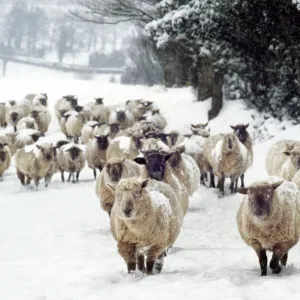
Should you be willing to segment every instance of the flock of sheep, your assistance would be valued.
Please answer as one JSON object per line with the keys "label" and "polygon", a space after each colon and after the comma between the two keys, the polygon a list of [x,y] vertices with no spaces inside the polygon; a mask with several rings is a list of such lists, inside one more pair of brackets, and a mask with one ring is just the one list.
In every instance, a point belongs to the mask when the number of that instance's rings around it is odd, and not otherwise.
{"label": "flock of sheep", "polygon": [[[83,106],[78,105],[78,99],[72,95],[65,96],[55,102],[55,116],[66,139],[56,141],[55,144],[44,142],[42,137],[47,133],[52,118],[48,108],[48,98],[46,94],[29,94],[20,101],[10,101],[0,104],[0,126],[5,128],[0,135],[0,179],[10,166],[12,156],[15,155],[16,169],[17,175],[22,185],[29,185],[33,180],[37,189],[43,178],[47,187],[54,174],[60,172],[62,181],[65,181],[64,173],[69,173],[68,181],[78,182],[80,174],[86,163],[91,170],[96,181],[96,194],[100,201],[102,209],[109,214],[112,235],[117,241],[119,254],[124,258],[129,272],[137,269],[148,274],[159,273],[163,267],[164,258],[177,239],[189,206],[189,198],[198,188],[200,184],[215,188],[215,175],[220,197],[224,195],[225,178],[230,179],[230,191],[247,195],[241,204],[237,217],[238,229],[244,241],[254,249],[258,255],[262,275],[267,275],[267,262],[266,249],[274,253],[269,265],[275,274],[281,271],[280,263],[286,265],[288,252],[298,241],[300,233],[300,191],[300,142],[289,140],[276,143],[270,150],[267,157],[267,172],[271,177],[256,182],[246,188],[244,182],[244,175],[253,162],[252,138],[247,130],[248,125],[239,124],[231,127],[233,132],[212,135],[206,124],[192,124],[187,134],[167,130],[167,122],[156,105],[150,101],[138,100],[129,100],[122,105],[110,106],[105,105],[102,98],[97,98]],[[238,188],[239,178],[241,183]]]}

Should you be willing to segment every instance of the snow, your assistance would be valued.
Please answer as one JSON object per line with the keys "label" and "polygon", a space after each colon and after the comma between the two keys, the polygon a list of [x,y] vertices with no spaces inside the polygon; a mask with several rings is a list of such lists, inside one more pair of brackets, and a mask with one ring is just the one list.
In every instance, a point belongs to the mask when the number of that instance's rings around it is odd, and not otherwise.
{"label": "snow", "polygon": [[[0,201],[0,283],[0,298],[7,300],[94,300],[106,299],[111,300],[159,299],[252,300],[267,300],[298,299],[300,292],[300,249],[298,244],[291,249],[287,266],[280,275],[273,275],[269,269],[267,277],[260,277],[259,264],[255,252],[243,242],[238,232],[236,224],[236,214],[243,197],[239,194],[218,198],[218,191],[203,186],[191,197],[189,209],[185,218],[179,237],[165,259],[163,271],[160,275],[148,276],[137,273],[128,276],[125,263],[118,253],[116,242],[111,235],[108,215],[100,209],[99,201],[95,194],[95,184],[92,171],[86,166],[82,172],[79,184],[62,183],[59,173],[54,175],[48,189],[41,185],[38,191],[31,187],[22,187],[16,176],[14,161],[13,165],[4,175],[4,181],[0,183],[1,192]],[[201,102],[194,102],[194,96],[190,88],[165,89],[156,87],[129,86],[117,85],[108,83],[109,76],[98,77],[97,80],[83,80],[75,79],[69,74],[21,66],[10,63],[8,67],[8,77],[0,79],[1,88],[0,93],[2,99],[21,99],[27,94],[37,89],[48,94],[50,111],[53,116],[50,127],[43,141],[55,141],[66,138],[59,132],[59,125],[54,115],[54,102],[63,95],[72,93],[77,95],[81,106],[98,93],[100,85],[102,94],[110,105],[120,104],[129,99],[141,98],[153,101],[159,106],[162,114],[169,122],[168,128],[182,132],[188,131],[191,123],[206,122],[211,99]],[[246,186],[256,180],[258,176],[265,176],[265,158],[270,145],[282,139],[295,139],[299,134],[300,125],[293,125],[289,123],[283,128],[278,126],[273,137],[264,134],[264,140],[257,139],[254,148],[254,164],[245,174]],[[231,131],[229,124],[250,123],[249,131],[252,135],[255,131],[251,115],[258,116],[257,112],[247,109],[241,100],[225,102],[219,117],[209,122],[212,134]],[[273,121],[265,125],[266,129],[278,122]],[[228,180],[225,187],[228,191]]]}
{"label": "snow", "polygon": [[131,138],[129,137],[120,136],[122,137],[118,137],[114,139],[115,142],[120,144],[119,145],[120,149],[127,151],[126,150],[128,151],[130,147],[130,144]]}
{"label": "snow", "polygon": [[36,144],[32,144],[34,145],[29,145],[24,147],[24,151],[27,153],[33,152],[32,153],[37,157],[38,157],[40,153],[40,151],[36,146]]}
{"label": "snow", "polygon": [[31,141],[31,135],[34,134],[38,133],[38,131],[33,129],[25,129],[27,128],[18,130],[17,137],[16,135],[17,140],[25,143],[26,142]]}
{"label": "snow", "polygon": [[157,208],[161,207],[162,205],[165,215],[170,216],[171,216],[172,212],[172,210],[169,201],[166,197],[166,196],[161,193],[162,192],[156,191],[151,191],[150,194],[153,205]]}

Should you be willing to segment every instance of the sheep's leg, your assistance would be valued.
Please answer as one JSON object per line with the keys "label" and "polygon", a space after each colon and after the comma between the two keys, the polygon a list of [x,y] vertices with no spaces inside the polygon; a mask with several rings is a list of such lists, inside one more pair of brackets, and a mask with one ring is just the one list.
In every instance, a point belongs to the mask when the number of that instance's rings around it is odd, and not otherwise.
{"label": "sheep's leg", "polygon": [[159,256],[161,256],[165,249],[165,247],[162,247],[157,245],[152,247],[151,247],[148,252],[147,260],[146,265],[146,270],[147,274],[153,274],[153,269],[156,261]]}
{"label": "sheep's leg", "polygon": [[143,254],[138,254],[137,260],[138,270],[143,272],[144,274],[145,270],[145,258]]}
{"label": "sheep's leg", "polygon": [[70,182],[72,175],[72,173],[69,173],[68,182]]}
{"label": "sheep's leg", "polygon": [[30,185],[32,179],[30,178],[32,177],[27,176],[26,183],[26,185]]}
{"label": "sheep's leg", "polygon": [[208,173],[210,173],[210,188],[215,188],[215,180],[213,170],[212,170]]}
{"label": "sheep's leg", "polygon": [[128,273],[129,273],[136,270],[136,244],[129,243],[125,243],[119,242],[118,245],[118,251],[125,261],[127,265]]}
{"label": "sheep's leg", "polygon": [[244,175],[243,173],[240,177],[241,181],[241,186],[243,189],[245,185],[244,184]]}
{"label": "sheep's leg", "polygon": [[234,193],[237,193],[238,185],[238,176],[235,181]]}
{"label": "sheep's leg", "polygon": [[273,254],[272,258],[270,262],[270,267],[273,271],[274,274],[276,274],[280,273],[281,269],[280,264],[279,266],[279,261],[287,262],[287,258],[288,256],[287,254],[289,249],[293,247],[297,242],[298,241],[289,241],[289,242],[282,244],[278,244],[273,247]]}
{"label": "sheep's leg", "polygon": [[267,275],[267,271],[268,259],[266,254],[266,250],[264,249],[263,248],[259,242],[257,240],[252,246],[256,252],[259,259],[260,266],[261,270],[261,276],[265,276]]}
{"label": "sheep's leg", "polygon": [[94,178],[96,181],[97,176],[97,172],[96,169],[93,169]]}
{"label": "sheep's leg", "polygon": [[61,171],[61,178],[62,182],[65,182],[64,173],[65,172]]}
{"label": "sheep's leg", "polygon": [[74,173],[72,173],[72,177],[73,177],[72,183],[74,183],[75,185],[76,181],[76,174]]}
{"label": "sheep's leg", "polygon": [[76,182],[80,181],[79,180],[80,171],[76,173]]}
{"label": "sheep's leg", "polygon": [[25,185],[25,176],[21,171],[17,170],[17,175],[22,185]]}
{"label": "sheep's leg", "polygon": [[205,173],[201,173],[200,180],[200,184],[205,185]]}
{"label": "sheep's leg", "polygon": [[286,266],[288,258],[288,253],[286,253],[281,259],[281,264],[284,266]]}
{"label": "sheep's leg", "polygon": [[272,269],[272,273],[277,274],[279,274],[281,272],[281,268],[279,264],[279,259],[278,255],[273,252],[272,258],[270,262],[270,268]]}
{"label": "sheep's leg", "polygon": [[164,251],[157,259],[155,263],[155,271],[156,269],[157,273],[161,273],[163,267],[164,261],[164,256],[165,258]]}
{"label": "sheep's leg", "polygon": [[34,180],[36,181],[35,182],[36,190],[37,190],[40,183],[39,181],[41,180],[38,178]]}
{"label": "sheep's leg", "polygon": [[15,125],[14,128],[14,132],[17,132],[17,129]]}
{"label": "sheep's leg", "polygon": [[219,195],[220,197],[224,196],[224,191],[225,177],[224,173],[222,173],[219,180],[220,181],[219,186]]}
{"label": "sheep's leg", "polygon": [[235,182],[233,178],[231,176],[230,190],[233,195],[234,192],[234,182]]}
{"label": "sheep's leg", "polygon": [[47,188],[51,179],[51,175],[46,175],[45,180],[45,187]]}

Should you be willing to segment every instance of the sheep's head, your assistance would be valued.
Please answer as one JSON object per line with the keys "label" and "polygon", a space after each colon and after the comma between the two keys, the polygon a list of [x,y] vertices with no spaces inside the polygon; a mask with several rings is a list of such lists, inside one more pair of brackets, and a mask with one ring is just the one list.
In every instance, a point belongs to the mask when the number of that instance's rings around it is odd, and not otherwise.
{"label": "sheep's head", "polygon": [[198,128],[193,128],[191,127],[192,134],[195,135],[201,136],[206,138],[210,136],[210,129]]}
{"label": "sheep's head", "polygon": [[83,106],[76,105],[76,107],[74,108],[77,113],[78,111],[78,113],[82,111],[83,110]]}
{"label": "sheep's head", "polygon": [[108,138],[109,134],[105,135],[95,136],[95,138],[97,142],[98,148],[101,150],[105,150],[107,149],[109,145],[109,141]]}
{"label": "sheep's head", "polygon": [[284,152],[285,155],[290,156],[290,160],[291,159],[293,164],[298,171],[300,168],[300,146],[293,147],[295,146],[293,145],[289,145],[291,146],[287,146],[287,148]]}
{"label": "sheep's head", "polygon": [[271,182],[255,183],[247,188],[238,188],[238,192],[245,195],[248,195],[248,202],[250,210],[253,216],[254,216],[260,220],[263,220],[269,216],[272,208],[272,202],[274,191],[278,187],[283,183],[283,179],[279,178],[278,180]]}
{"label": "sheep's head", "polygon": [[141,181],[136,178],[128,178],[120,181],[116,188],[115,205],[116,212],[119,218],[125,220],[133,220],[139,217],[143,217],[145,211],[144,206],[145,208],[145,203],[146,195],[147,191],[145,189],[147,186],[149,181],[148,179]]}
{"label": "sheep's head", "polygon": [[156,110],[152,110],[152,115],[160,114],[160,110],[158,109],[154,109]]}
{"label": "sheep's head", "polygon": [[31,117],[35,119],[37,119],[39,116],[39,111],[35,110],[34,109],[31,113]]}
{"label": "sheep's head", "polygon": [[223,135],[223,145],[225,146],[225,150],[229,152],[233,151],[237,146],[238,144],[237,137],[232,133],[228,133]]}
{"label": "sheep's head", "polygon": [[172,154],[168,161],[172,168],[175,168],[179,166],[182,160],[182,158],[181,154],[184,153],[185,149],[185,145],[182,145],[175,147],[168,152]]}
{"label": "sheep's head", "polygon": [[138,121],[142,121],[147,119],[147,117],[143,115],[138,117]]}
{"label": "sheep's head", "polygon": [[11,119],[14,123],[18,121],[19,115],[17,112],[12,112],[11,115]]}
{"label": "sheep's head", "polygon": [[174,146],[177,142],[179,137],[179,133],[177,132],[173,132],[169,133],[169,134],[171,145],[172,146]]}
{"label": "sheep's head", "polygon": [[244,124],[239,124],[235,126],[230,125],[230,127],[234,130],[234,134],[237,136],[240,141],[240,142],[244,143],[247,139],[249,135],[247,129],[249,126],[249,124],[243,125]]}
{"label": "sheep's head", "polygon": [[125,110],[115,110],[116,114],[116,118],[118,122],[124,122],[126,119],[126,114]]}
{"label": "sheep's head", "polygon": [[110,130],[110,134],[115,135],[119,133],[120,131],[120,125],[117,123],[111,123],[113,124],[109,124]]}
{"label": "sheep's head", "polygon": [[16,101],[14,100],[10,100],[8,101],[11,106],[15,106],[16,105]]}
{"label": "sheep's head", "polygon": [[58,149],[65,145],[70,143],[70,142],[65,140],[61,140],[57,142],[55,147]]}
{"label": "sheep's head", "polygon": [[153,103],[154,102],[148,101],[143,101],[142,104],[144,107],[149,108]]}
{"label": "sheep's head", "polygon": [[122,177],[122,175],[124,168],[124,163],[125,159],[115,158],[113,158],[106,163],[106,169],[109,179],[110,177],[111,182],[119,182]]}
{"label": "sheep's head", "polygon": [[40,96],[39,101],[43,106],[47,106],[47,102],[48,98],[47,94],[43,93],[45,94],[41,94],[41,98]]}
{"label": "sheep's head", "polygon": [[80,155],[82,151],[79,147],[75,146],[74,146],[70,148],[65,151],[68,152],[71,158],[71,160],[75,161]]}
{"label": "sheep's head", "polygon": [[105,98],[94,98],[96,102],[97,105],[102,105],[103,103],[103,99]]}
{"label": "sheep's head", "polygon": [[41,133],[40,132],[36,132],[34,133],[33,133],[30,135],[33,141],[33,142],[37,142],[41,136]]}
{"label": "sheep's head", "polygon": [[36,147],[40,150],[43,161],[44,160],[48,162],[50,162],[54,160],[56,148],[51,145],[53,144],[43,144],[41,145],[36,145]]}
{"label": "sheep's head", "polygon": [[74,109],[78,104],[78,100],[77,97],[76,97],[73,95],[69,95],[62,97],[67,100]]}
{"label": "sheep's head", "polygon": [[140,132],[136,132],[132,134],[131,138],[136,148],[137,149],[141,149],[143,144],[142,141],[144,137],[142,133]]}
{"label": "sheep's head", "polygon": [[138,157],[134,158],[135,162],[142,165],[146,165],[146,168],[151,179],[156,179],[154,180],[162,181],[163,180],[165,176],[166,166],[167,162],[172,155],[172,153],[162,153],[160,148],[157,150],[141,151],[144,155],[144,157]]}
{"label": "sheep's head", "polygon": [[35,119],[28,119],[26,123],[27,128],[31,129],[35,129],[36,124],[34,120]]}
{"label": "sheep's head", "polygon": [[207,127],[208,123],[208,122],[204,124],[200,123],[196,124],[191,124],[191,128],[192,130],[195,129],[205,129]]}

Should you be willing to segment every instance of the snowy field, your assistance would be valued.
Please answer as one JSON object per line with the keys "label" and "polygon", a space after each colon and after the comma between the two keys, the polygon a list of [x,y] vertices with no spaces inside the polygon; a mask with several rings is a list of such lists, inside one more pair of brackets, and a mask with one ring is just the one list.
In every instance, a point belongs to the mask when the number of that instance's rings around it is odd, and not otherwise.
{"label": "snowy field", "polygon": [[[238,233],[235,219],[237,210],[242,199],[241,195],[230,196],[227,188],[225,197],[221,199],[217,197],[217,191],[202,187],[191,198],[189,210],[177,242],[169,252],[162,273],[153,277],[140,274],[128,275],[124,261],[117,252],[116,243],[111,236],[107,214],[101,210],[99,201],[95,195],[95,184],[92,171],[85,167],[79,184],[61,183],[59,174],[55,175],[50,186],[46,189],[41,185],[40,190],[36,191],[22,187],[17,179],[13,163],[0,186],[0,300],[55,300],[166,299],[243,300],[284,299],[295,300],[300,298],[300,245],[295,246],[290,252],[288,264],[280,275],[272,275],[270,269],[267,277],[260,277],[260,271],[257,257],[253,250],[245,245]],[[102,76],[93,81],[77,80],[68,75],[44,70],[37,71],[28,67],[20,69],[17,64],[9,71],[6,79],[0,79],[0,93],[1,101],[23,98],[27,93],[38,92],[48,92],[52,114],[55,101],[64,94],[77,94],[81,105],[95,97],[103,96],[105,104],[113,104],[132,99],[142,98],[156,102],[168,120],[170,129],[177,129],[183,132],[188,130],[191,123],[206,122],[210,100],[200,103],[194,102],[194,96],[189,88],[179,89],[167,89],[160,87],[125,86],[108,83],[108,76]],[[279,123],[271,120],[266,126],[272,132],[273,138],[256,144],[254,150],[254,165],[246,174],[246,184],[265,174],[264,160],[269,146],[276,141],[285,138],[298,138],[299,126],[288,125],[284,131]],[[251,122],[250,131],[254,132],[252,114],[258,119],[257,113],[246,109],[241,101],[226,102],[220,116],[210,123],[211,133],[231,131],[229,124]],[[50,130],[45,139],[54,141],[64,136],[59,133],[57,120],[53,117]]]}

